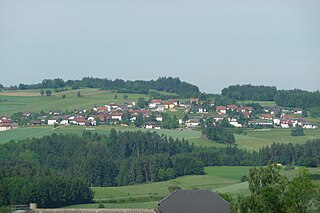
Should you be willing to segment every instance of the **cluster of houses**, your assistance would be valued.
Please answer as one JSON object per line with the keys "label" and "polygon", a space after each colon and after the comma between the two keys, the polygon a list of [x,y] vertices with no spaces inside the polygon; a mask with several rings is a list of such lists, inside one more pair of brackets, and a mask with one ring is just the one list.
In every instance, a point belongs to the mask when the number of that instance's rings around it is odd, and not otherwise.
{"label": "cluster of houses", "polygon": [[[113,103],[100,106],[96,106],[89,110],[78,109],[70,113],[65,113],[60,110],[55,110],[49,111],[46,115],[40,116],[29,122],[29,126],[48,125],[68,125],[95,126],[101,124],[116,124],[127,125],[131,122],[135,122],[138,116],[142,115],[144,120],[143,127],[149,129],[161,129],[161,124],[163,121],[163,112],[181,110],[185,113],[190,112],[187,120],[180,118],[178,121],[180,126],[191,129],[198,128],[203,120],[210,118],[215,122],[227,121],[231,125],[235,127],[276,127],[287,128],[299,126],[308,129],[314,129],[318,127],[307,121],[303,118],[298,117],[304,113],[301,109],[292,109],[290,110],[279,107],[263,107],[263,113],[259,114],[254,113],[254,108],[250,106],[239,106],[235,105],[217,106],[212,102],[204,108],[204,104],[196,98],[192,98],[182,103],[178,99],[161,100],[157,99],[151,100],[148,103],[143,109],[139,109],[134,102],[127,104],[121,104]],[[6,131],[17,127],[18,125],[9,118],[5,117],[0,118],[0,131]],[[23,116],[28,117],[32,117],[33,113],[25,112]],[[148,118],[152,115],[152,119]]]}
{"label": "cluster of houses", "polygon": [[[194,128],[200,125],[201,120],[208,118],[212,118],[214,122],[220,122],[225,119],[231,125],[235,127],[244,127],[242,126],[251,127],[264,127],[271,128],[275,127],[284,128],[289,128],[299,126],[306,129],[314,129],[318,128],[318,126],[306,121],[306,119],[298,116],[303,114],[303,110],[295,108],[290,110],[279,107],[264,107],[263,109],[264,113],[252,115],[254,110],[253,107],[247,106],[228,105],[224,106],[216,106],[215,111],[205,116],[196,116],[186,122],[186,127],[190,128]],[[244,123],[239,119],[240,113],[244,119],[245,117],[248,122]],[[237,113],[237,116],[234,114]],[[206,110],[203,111],[207,112]]]}

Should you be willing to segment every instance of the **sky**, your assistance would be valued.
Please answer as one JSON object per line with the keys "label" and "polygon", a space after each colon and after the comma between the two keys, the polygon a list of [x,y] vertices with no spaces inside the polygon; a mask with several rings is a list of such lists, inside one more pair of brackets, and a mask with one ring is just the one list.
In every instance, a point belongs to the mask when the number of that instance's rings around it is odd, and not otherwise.
{"label": "sky", "polygon": [[201,92],[220,93],[221,89],[233,84],[246,84],[276,86],[280,89],[291,89],[298,88],[311,91],[320,90],[320,0],[314,0],[163,0],[159,1],[149,0],[30,0],[0,0],[0,84],[7,86],[23,83],[39,83],[44,79],[61,78],[65,80],[82,78],[88,76],[114,79],[119,78],[127,80],[149,80],[164,76],[178,77],[182,80],[199,86]]}

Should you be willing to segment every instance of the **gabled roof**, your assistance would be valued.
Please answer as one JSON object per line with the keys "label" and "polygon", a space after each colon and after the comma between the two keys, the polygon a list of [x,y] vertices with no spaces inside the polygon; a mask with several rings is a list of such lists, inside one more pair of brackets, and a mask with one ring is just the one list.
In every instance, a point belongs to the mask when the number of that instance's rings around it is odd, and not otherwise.
{"label": "gabled roof", "polygon": [[207,212],[214,213],[223,213],[230,212],[230,204],[222,198],[215,193],[211,191],[205,190],[176,190],[171,194],[160,202],[154,212],[165,213],[209,213]]}
{"label": "gabled roof", "polygon": [[224,106],[218,106],[217,105],[216,110],[225,110],[228,109]]}

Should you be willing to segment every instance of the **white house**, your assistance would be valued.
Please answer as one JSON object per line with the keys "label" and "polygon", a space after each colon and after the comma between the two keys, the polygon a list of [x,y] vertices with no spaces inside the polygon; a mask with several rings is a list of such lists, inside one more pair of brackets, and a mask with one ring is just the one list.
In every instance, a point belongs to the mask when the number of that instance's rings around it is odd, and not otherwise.
{"label": "white house", "polygon": [[121,121],[122,119],[122,113],[114,113],[111,115],[111,119],[116,120],[117,120]]}
{"label": "white house", "polygon": [[157,115],[159,116],[156,116],[155,120],[156,118],[156,121],[161,122],[163,121],[163,117],[161,115]]}
{"label": "white house", "polygon": [[153,129],[155,126],[155,122],[149,122],[145,124],[144,127],[144,128],[149,129]]}
{"label": "white house", "polygon": [[186,126],[189,128],[194,128],[199,126],[200,124],[201,123],[197,120],[193,119],[189,119],[186,123]]}
{"label": "white house", "polygon": [[57,120],[59,119],[57,117],[53,117],[49,119],[48,120],[47,124],[50,125],[54,125],[58,123]]}
{"label": "white house", "polygon": [[11,125],[5,124],[0,124],[0,131],[4,131],[11,130],[12,129]]}
{"label": "white house", "polygon": [[237,119],[233,118],[231,119],[230,119],[229,123],[233,126],[238,127],[242,127],[242,124],[239,123]]}

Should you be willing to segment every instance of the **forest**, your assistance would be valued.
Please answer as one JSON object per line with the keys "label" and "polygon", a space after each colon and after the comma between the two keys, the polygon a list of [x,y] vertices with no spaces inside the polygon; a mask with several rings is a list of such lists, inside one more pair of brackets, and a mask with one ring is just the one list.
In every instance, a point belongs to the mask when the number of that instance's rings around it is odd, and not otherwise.
{"label": "forest", "polygon": [[[152,132],[132,131],[118,132],[113,129],[109,135],[105,135],[84,131],[82,136],[67,134],[54,134],[37,139],[27,139],[17,142],[13,141],[0,146],[0,185],[3,190],[0,193],[1,206],[18,203],[37,202],[39,206],[48,207],[91,201],[93,196],[89,186],[116,186],[147,182],[153,182],[162,181],[185,175],[198,174],[204,174],[204,166],[251,166],[266,165],[271,162],[308,166],[317,166],[320,162],[320,139],[311,141],[303,145],[281,144],[274,144],[269,147],[264,147],[259,152],[242,150],[233,145],[223,148],[214,148],[196,147],[184,140],[179,140]],[[50,190],[50,196],[41,193]]]}
{"label": "forest", "polygon": [[290,90],[279,90],[275,87],[267,86],[254,86],[249,84],[247,85],[233,85],[223,89],[221,95],[235,100],[241,100],[264,101],[275,101],[278,106],[289,107],[303,108],[303,109],[320,106],[320,91],[311,92],[298,89]]}
{"label": "forest", "polygon": [[[104,90],[117,90],[118,92],[129,93],[136,93],[149,94],[152,90],[163,91],[171,93],[175,93],[182,97],[197,97],[200,93],[199,88],[196,86],[186,82],[181,81],[179,78],[165,77],[161,77],[156,80],[145,81],[141,80],[129,81],[131,80],[126,81],[121,79],[117,79],[113,80],[106,78],[102,79],[102,78],[85,77],[80,80],[71,80],[65,81],[61,79],[44,79],[41,83],[35,84],[20,84],[17,86],[13,86],[8,89],[18,89],[22,90],[31,89],[43,89],[50,88],[55,89],[62,88],[68,86],[73,88],[71,89],[79,89],[80,87],[93,88],[98,88]],[[160,95],[159,93],[155,93],[155,95]]]}

